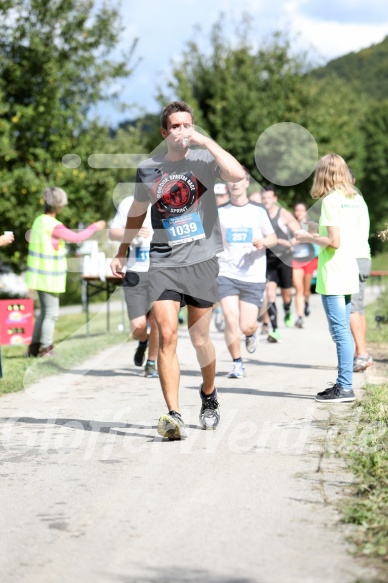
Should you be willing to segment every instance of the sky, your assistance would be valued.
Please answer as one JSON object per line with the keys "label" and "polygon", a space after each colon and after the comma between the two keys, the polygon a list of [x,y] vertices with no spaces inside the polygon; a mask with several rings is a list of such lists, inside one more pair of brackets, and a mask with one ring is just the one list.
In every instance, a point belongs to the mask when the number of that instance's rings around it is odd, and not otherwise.
{"label": "sky", "polygon": [[[206,48],[209,44],[209,33],[222,14],[228,37],[233,44],[233,26],[240,21],[243,12],[249,13],[258,43],[265,42],[274,31],[287,31],[294,40],[294,51],[306,50],[317,64],[324,64],[332,59],[382,41],[388,34],[388,0],[240,0],[237,7],[237,0],[168,0],[164,2],[157,0],[122,0],[120,7],[122,31],[120,43],[112,57],[128,50],[134,39],[139,38],[133,62],[140,60],[131,77],[116,84],[112,89],[119,90],[122,102],[138,104],[123,113],[112,103],[105,103],[97,107],[94,113],[103,121],[114,127],[122,120],[133,119],[143,112],[159,113],[160,107],[156,100],[158,86],[163,86],[168,79],[172,61],[178,59],[190,40],[196,39]],[[98,6],[103,0],[96,0]],[[196,30],[199,24],[201,31]]]}

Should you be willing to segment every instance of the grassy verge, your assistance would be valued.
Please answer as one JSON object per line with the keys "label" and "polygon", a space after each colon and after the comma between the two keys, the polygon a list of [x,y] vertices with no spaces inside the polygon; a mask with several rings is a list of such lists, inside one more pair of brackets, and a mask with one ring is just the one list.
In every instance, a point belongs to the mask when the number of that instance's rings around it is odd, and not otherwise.
{"label": "grassy verge", "polygon": [[344,521],[358,526],[352,538],[359,554],[382,559],[385,563],[388,572],[388,384],[380,385],[366,385],[365,390],[365,397],[356,406],[360,415],[357,425],[357,432],[353,437],[345,453],[348,464],[355,477],[354,496],[346,502],[343,508]]}
{"label": "grassy verge", "polygon": [[81,314],[60,316],[57,322],[54,341],[55,345],[55,357],[51,358],[33,359],[24,357],[26,346],[8,346],[2,347],[2,357],[3,377],[0,381],[0,394],[4,394],[18,391],[45,376],[57,374],[77,365],[89,357],[110,346],[126,341],[127,336],[122,332],[118,332],[118,327],[121,322],[121,315],[117,313],[111,313],[110,333],[106,333],[106,324],[105,313],[98,314],[89,321],[90,335],[86,337],[85,315]]}
{"label": "grassy verge", "polygon": [[385,253],[380,253],[372,258],[372,270],[378,270],[387,271],[388,261],[388,252],[383,252]]}
{"label": "grassy verge", "polygon": [[380,298],[366,310],[368,325],[368,350],[374,357],[375,363],[370,370],[371,374],[376,375],[382,380],[379,384],[367,384],[364,388],[363,399],[355,404],[352,410],[352,418],[357,417],[357,429],[351,437],[347,436],[346,443],[341,452],[355,477],[352,497],[346,500],[341,508],[345,522],[357,526],[352,537],[358,554],[379,560],[379,564],[384,572],[384,581],[388,573],[388,357],[388,324],[376,325],[375,318],[377,314],[388,316],[388,289]]}
{"label": "grassy verge", "polygon": [[[373,355],[373,346],[380,343],[388,343],[388,280],[385,284],[385,291],[374,303],[366,307],[367,329],[367,341],[371,348],[371,352]],[[379,326],[375,320],[376,316],[382,316],[387,319],[386,323],[381,323]]]}

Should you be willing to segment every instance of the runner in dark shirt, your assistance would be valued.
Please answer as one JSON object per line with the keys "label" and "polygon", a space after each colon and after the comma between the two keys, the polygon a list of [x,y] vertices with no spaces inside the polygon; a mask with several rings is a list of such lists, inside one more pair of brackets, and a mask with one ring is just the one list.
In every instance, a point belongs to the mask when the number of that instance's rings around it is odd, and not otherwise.
{"label": "runner in dark shirt", "polygon": [[215,373],[215,350],[209,336],[212,307],[218,298],[216,279],[218,272],[218,261],[216,255],[223,250],[217,209],[214,192],[214,183],[220,179],[231,182],[239,182],[245,175],[239,162],[208,137],[194,129],[194,118],[192,109],[185,102],[173,102],[164,109],[161,116],[161,134],[165,141],[162,148],[150,158],[139,165],[134,200],[127,219],[126,232],[117,255],[111,264],[112,272],[116,277],[123,277],[126,250],[136,232],[142,225],[148,206],[152,204],[151,218],[154,231],[150,252],[150,300],[160,336],[158,359],[159,376],[168,412],[160,417],[158,428],[159,434],[170,439],[182,439],[188,437],[179,409],[178,397],[180,372],[176,351],[179,308],[187,304],[189,333],[201,368],[203,381],[200,387],[201,402],[200,422],[203,429],[216,429],[220,419],[217,393],[214,385]]}

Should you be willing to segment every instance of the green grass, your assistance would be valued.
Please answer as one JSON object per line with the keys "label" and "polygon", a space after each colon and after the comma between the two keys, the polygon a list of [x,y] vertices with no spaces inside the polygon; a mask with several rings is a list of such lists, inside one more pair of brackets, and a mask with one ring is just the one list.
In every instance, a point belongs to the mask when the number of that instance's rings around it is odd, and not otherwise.
{"label": "green grass", "polygon": [[367,343],[388,343],[388,322],[378,325],[375,319],[377,315],[383,316],[388,319],[388,281],[387,286],[383,294],[372,304],[366,307],[367,331]]}
{"label": "green grass", "polygon": [[127,335],[118,331],[118,326],[121,322],[121,315],[117,313],[111,313],[110,333],[106,333],[106,326],[105,313],[93,316],[89,323],[90,335],[86,337],[85,314],[60,316],[57,322],[54,340],[56,357],[43,359],[25,358],[26,346],[5,346],[1,348],[2,357],[3,377],[0,381],[0,394],[4,394],[19,391],[28,385],[48,375],[55,375],[75,366],[91,356],[115,344],[126,342]]}
{"label": "green grass", "polygon": [[388,562],[388,384],[366,386],[364,399],[357,403],[352,413],[360,415],[356,432],[345,454],[350,468],[355,476],[356,482],[352,499],[346,501],[343,510],[344,521],[358,526],[352,538],[357,547],[359,554],[371,557],[378,557]]}
{"label": "green grass", "polygon": [[[377,385],[365,385],[363,399],[355,403],[348,421],[357,420],[355,432],[343,431],[341,442],[341,452],[355,478],[355,484],[353,488],[353,496],[345,500],[341,506],[344,521],[356,526],[352,539],[358,554],[380,560],[379,565],[384,572],[382,580],[387,580],[388,568],[388,377],[387,382]],[[373,356],[373,345],[380,355],[388,353],[388,324],[381,324],[378,328],[374,319],[376,314],[388,316],[388,288],[379,299],[366,309],[368,328],[367,335],[368,349]]]}
{"label": "green grass", "polygon": [[388,252],[383,252],[385,253],[380,253],[372,258],[372,270],[388,271]]}

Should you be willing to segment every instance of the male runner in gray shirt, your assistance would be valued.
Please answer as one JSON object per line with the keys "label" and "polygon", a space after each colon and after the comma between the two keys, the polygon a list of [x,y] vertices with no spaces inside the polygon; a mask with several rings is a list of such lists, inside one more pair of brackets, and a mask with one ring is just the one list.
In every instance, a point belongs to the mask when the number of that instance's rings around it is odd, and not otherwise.
{"label": "male runner in gray shirt", "polygon": [[214,183],[220,179],[230,182],[238,182],[245,177],[244,171],[238,161],[209,138],[194,129],[194,114],[189,105],[183,102],[174,102],[165,107],[161,115],[161,134],[165,141],[165,152],[157,154],[141,163],[138,167],[134,200],[128,215],[125,234],[117,254],[111,264],[112,274],[122,278],[127,247],[143,223],[149,204],[152,204],[151,216],[154,233],[150,250],[150,300],[160,336],[158,363],[159,376],[168,411],[159,418],[158,433],[171,440],[187,438],[187,433],[180,412],[178,399],[180,372],[176,351],[178,330],[178,313],[181,306],[187,305],[189,333],[201,368],[203,380],[200,389],[201,402],[200,422],[203,429],[216,429],[220,418],[217,392],[214,385],[215,373],[215,350],[209,336],[212,307],[218,298],[216,280],[218,273],[218,261],[216,256],[223,248],[217,209],[214,193]]}

